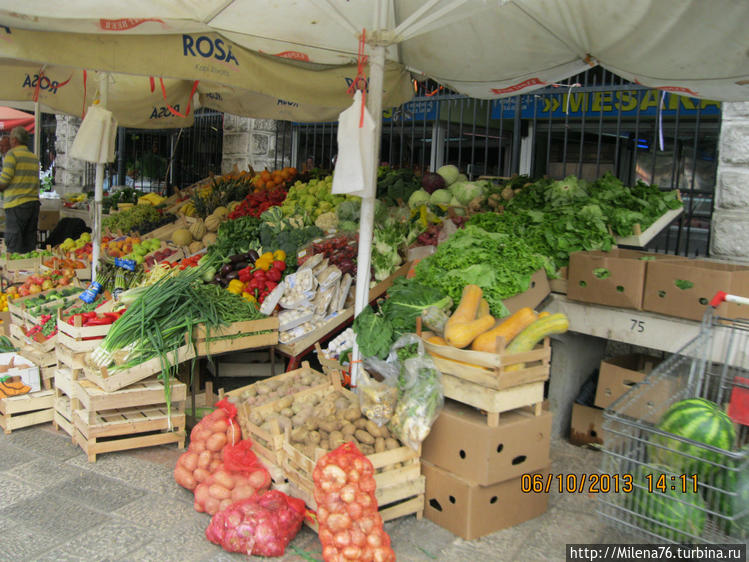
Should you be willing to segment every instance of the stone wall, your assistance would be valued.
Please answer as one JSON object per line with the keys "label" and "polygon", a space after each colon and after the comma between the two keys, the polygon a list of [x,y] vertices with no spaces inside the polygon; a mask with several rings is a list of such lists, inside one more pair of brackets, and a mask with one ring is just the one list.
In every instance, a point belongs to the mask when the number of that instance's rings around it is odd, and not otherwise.
{"label": "stone wall", "polygon": [[277,154],[276,139],[277,122],[273,120],[254,119],[227,114],[224,114],[223,137],[223,150],[221,172],[225,173],[231,170],[235,165],[241,170],[246,170],[251,166],[254,170],[259,171],[265,168],[271,170],[289,165],[290,157],[290,142],[281,145],[289,148],[285,149],[286,155]]}
{"label": "stone wall", "polygon": [[55,163],[55,191],[61,195],[71,192],[81,192],[84,181],[86,162],[73,158],[68,155],[81,123],[81,119],[71,116],[57,115],[55,150],[56,154]]}
{"label": "stone wall", "polygon": [[712,227],[710,252],[713,257],[744,261],[749,259],[749,102],[722,103],[722,118],[716,188],[716,196]]}

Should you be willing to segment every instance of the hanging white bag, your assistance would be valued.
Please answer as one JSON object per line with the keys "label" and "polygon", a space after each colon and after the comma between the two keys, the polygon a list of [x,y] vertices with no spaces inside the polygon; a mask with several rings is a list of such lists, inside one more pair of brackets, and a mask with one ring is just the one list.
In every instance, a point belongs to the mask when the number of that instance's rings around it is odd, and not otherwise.
{"label": "hanging white bag", "polygon": [[354,101],[352,106],[342,112],[339,117],[338,136],[338,152],[333,176],[332,193],[352,195],[363,197],[375,197],[375,187],[372,182],[374,170],[375,134],[375,123],[370,113],[363,105],[362,92],[357,90],[354,95]]}
{"label": "hanging white bag", "polygon": [[97,105],[89,107],[74,140],[70,153],[72,157],[89,162],[101,164],[114,161],[115,142],[118,124],[111,111],[105,109]]}

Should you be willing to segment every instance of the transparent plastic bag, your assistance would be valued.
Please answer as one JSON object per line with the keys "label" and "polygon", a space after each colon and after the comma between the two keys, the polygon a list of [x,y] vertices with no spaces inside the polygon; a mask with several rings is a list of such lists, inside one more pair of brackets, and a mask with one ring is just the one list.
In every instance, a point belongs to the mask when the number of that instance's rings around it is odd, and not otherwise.
{"label": "transparent plastic bag", "polygon": [[404,444],[416,451],[428,435],[432,425],[439,414],[444,404],[444,398],[441,382],[441,374],[437,369],[431,357],[425,353],[421,339],[411,333],[403,336],[392,346],[388,361],[396,356],[399,365],[398,388],[399,392],[397,405],[388,425],[391,432]]}
{"label": "transparent plastic bag", "polygon": [[[360,402],[361,412],[369,419],[379,426],[385,425],[391,418],[397,402],[398,394],[397,384],[399,371],[398,366],[373,357],[365,359],[363,363],[364,369],[360,374],[356,389]],[[382,377],[384,381],[379,381],[369,374],[370,372],[377,373]]]}

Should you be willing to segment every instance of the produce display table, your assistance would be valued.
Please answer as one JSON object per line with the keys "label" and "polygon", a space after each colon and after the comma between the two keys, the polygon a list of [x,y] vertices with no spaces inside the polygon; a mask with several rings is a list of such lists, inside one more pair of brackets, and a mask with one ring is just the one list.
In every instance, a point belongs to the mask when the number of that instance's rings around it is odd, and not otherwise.
{"label": "produce display table", "polygon": [[[552,293],[540,308],[551,313],[565,313],[569,320],[569,333],[552,337],[552,355],[549,398],[553,411],[557,413],[553,420],[552,435],[561,436],[565,434],[570,424],[571,409],[582,385],[593,370],[598,368],[603,358],[607,340],[648,348],[668,353],[676,352],[699,333],[700,326],[699,322],[642,311],[592,304],[570,300],[564,295]],[[723,357],[713,356],[713,360],[720,361]],[[717,345],[713,349],[720,350],[723,346]]]}

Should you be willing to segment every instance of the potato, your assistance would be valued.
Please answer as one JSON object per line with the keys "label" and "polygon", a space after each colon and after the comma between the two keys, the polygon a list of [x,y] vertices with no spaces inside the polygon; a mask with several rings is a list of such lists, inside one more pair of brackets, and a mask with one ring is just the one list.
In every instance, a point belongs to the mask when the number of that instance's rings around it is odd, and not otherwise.
{"label": "potato", "polygon": [[340,396],[335,401],[336,410],[338,411],[342,411],[347,409],[350,405],[348,400],[346,397]]}
{"label": "potato", "polygon": [[284,416],[290,418],[291,418],[295,415],[292,409],[287,407],[288,408],[284,408],[279,412]]}
{"label": "potato", "polygon": [[385,441],[385,446],[387,450],[391,450],[399,448],[401,446],[398,441],[392,438],[386,438]]}
{"label": "potato", "polygon": [[356,430],[354,435],[357,440],[365,444],[370,444],[370,445],[375,443],[375,438],[367,432],[361,429]]}
{"label": "potato", "polygon": [[304,427],[309,430],[312,431],[317,430],[319,426],[320,421],[321,420],[317,417],[312,416],[312,417],[307,418],[304,423]]}
{"label": "potato", "polygon": [[323,430],[328,432],[332,432],[340,429],[341,425],[340,420],[326,420],[319,422],[319,428]]}
{"label": "potato", "polygon": [[345,442],[343,434],[339,431],[334,431],[329,434],[329,439],[328,439],[330,446],[331,450],[335,449],[341,445]]}
{"label": "potato", "polygon": [[353,436],[357,428],[351,423],[349,422],[344,422],[341,426],[340,430],[345,439],[346,436]]}
{"label": "potato", "polygon": [[294,429],[291,433],[291,438],[292,442],[301,443],[305,441],[308,431],[307,429],[302,427]]}
{"label": "potato", "polygon": [[359,448],[364,455],[370,455],[375,453],[374,447],[372,445],[366,444],[362,444]]}
{"label": "potato", "polygon": [[361,415],[359,408],[351,407],[346,408],[342,413],[342,418],[347,421],[353,421],[359,419]]}
{"label": "potato", "polygon": [[284,409],[291,408],[293,401],[292,397],[288,396],[285,396],[279,400],[279,404],[281,409]]}
{"label": "potato", "polygon": [[387,426],[388,425],[384,425],[378,429],[380,429],[380,436],[386,439],[392,437],[392,435],[389,430]]}
{"label": "potato", "polygon": [[291,419],[280,414],[276,416],[276,420],[277,420],[279,425],[282,432],[292,429],[292,424]]}
{"label": "potato", "polygon": [[247,389],[243,391],[242,395],[241,395],[243,399],[252,398],[253,398],[258,395],[257,394],[257,389],[254,385],[250,385]]}
{"label": "potato", "polygon": [[386,450],[385,445],[385,439],[382,437],[376,437],[375,439],[374,448],[377,453],[383,452]]}
{"label": "potato", "polygon": [[301,447],[302,452],[308,457],[312,459],[316,458],[315,457],[315,451],[316,447],[317,446],[313,445],[306,444]]}
{"label": "potato", "polygon": [[383,437],[380,427],[377,424],[370,420],[365,421],[365,428],[368,433],[375,437]]}
{"label": "potato", "polygon": [[331,449],[329,442],[327,439],[321,439],[320,444],[319,442],[318,447],[325,450],[326,451],[330,451]]}
{"label": "potato", "polygon": [[253,409],[250,413],[249,418],[251,423],[258,426],[263,424],[264,420],[263,416],[256,410]]}
{"label": "potato", "polygon": [[263,384],[258,384],[257,387],[257,394],[260,395],[265,395],[270,394],[271,390],[267,385]]}
{"label": "potato", "polygon": [[335,414],[336,408],[334,402],[330,401],[325,401],[316,408],[318,416],[322,418],[326,418],[331,415]]}
{"label": "potato", "polygon": [[358,429],[366,430],[366,425],[368,420],[366,418],[360,417],[360,418],[353,421],[354,426]]}
{"label": "potato", "polygon": [[319,444],[321,440],[321,434],[317,431],[309,431],[305,439],[305,443],[308,445],[315,445]]}

